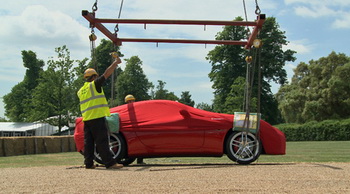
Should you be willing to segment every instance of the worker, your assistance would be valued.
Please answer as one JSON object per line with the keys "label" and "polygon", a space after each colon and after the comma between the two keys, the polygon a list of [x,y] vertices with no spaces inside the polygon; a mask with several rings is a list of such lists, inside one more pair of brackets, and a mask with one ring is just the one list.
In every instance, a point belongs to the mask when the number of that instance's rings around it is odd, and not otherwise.
{"label": "worker", "polygon": [[125,103],[131,103],[135,102],[136,99],[135,98],[133,95],[130,94],[126,96],[125,99]]}
{"label": "worker", "polygon": [[123,167],[123,165],[117,163],[114,159],[109,147],[109,142],[108,129],[106,123],[106,116],[110,116],[110,112],[107,101],[105,97],[102,85],[109,76],[113,73],[117,66],[121,61],[118,56],[114,61],[105,71],[100,77],[97,72],[93,68],[88,68],[84,73],[84,77],[86,81],[77,93],[80,101],[80,107],[83,119],[84,125],[84,163],[86,169],[94,169],[96,166],[93,161],[94,157],[94,153],[95,145],[98,152],[104,164],[107,169],[118,169]]}
{"label": "worker", "polygon": [[[125,103],[131,103],[135,102],[136,99],[135,98],[133,95],[130,94],[126,96],[125,99]],[[137,164],[145,164],[145,161],[144,163],[143,158],[137,158]]]}

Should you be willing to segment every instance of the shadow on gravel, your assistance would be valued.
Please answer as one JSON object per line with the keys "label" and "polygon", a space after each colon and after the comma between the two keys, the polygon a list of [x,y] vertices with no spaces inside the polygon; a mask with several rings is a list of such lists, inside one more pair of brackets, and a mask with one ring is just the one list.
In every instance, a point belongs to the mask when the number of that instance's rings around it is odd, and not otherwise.
{"label": "shadow on gravel", "polygon": [[[138,164],[126,166],[124,168],[120,169],[116,169],[116,171],[126,171],[130,169],[130,170],[135,171],[166,171],[179,170],[194,169],[198,169],[219,168],[235,167],[264,166],[277,166],[294,165],[297,163],[256,163],[245,165],[240,164],[236,163],[194,163],[192,164]],[[96,169],[88,169],[91,170],[109,170],[111,169],[107,169],[102,165],[98,165]],[[75,166],[66,168],[67,169],[75,169],[84,168],[84,166]]]}
{"label": "shadow on gravel", "polygon": [[[138,168],[134,171],[146,171],[144,170],[153,171],[162,171],[177,170],[196,169],[217,168],[238,167],[260,166],[269,166],[274,165],[278,166],[285,165],[295,165],[295,163],[256,163],[247,165],[243,165],[235,163],[201,163],[199,164],[152,164],[136,165],[132,165],[125,167],[128,168]],[[167,168],[158,168],[152,169],[155,167],[169,167]]]}
{"label": "shadow on gravel", "polygon": [[[116,171],[125,171],[129,169],[135,171],[164,171],[177,170],[196,169],[217,168],[237,167],[241,167],[268,166],[289,166],[299,164],[297,163],[256,163],[245,165],[240,164],[236,163],[196,163],[192,164],[138,164],[126,166],[124,168],[120,169],[116,169]],[[315,163],[306,163],[315,167],[321,167],[328,168],[336,170],[344,170],[341,168],[325,164]],[[96,169],[93,170],[110,170],[112,169],[107,169],[102,165],[98,165]],[[67,169],[75,169],[84,168],[84,166],[75,166],[66,168]]]}
{"label": "shadow on gravel", "polygon": [[323,164],[315,163],[312,165],[318,166],[316,167],[321,167],[330,168],[336,170],[344,170],[341,168],[329,165]]}

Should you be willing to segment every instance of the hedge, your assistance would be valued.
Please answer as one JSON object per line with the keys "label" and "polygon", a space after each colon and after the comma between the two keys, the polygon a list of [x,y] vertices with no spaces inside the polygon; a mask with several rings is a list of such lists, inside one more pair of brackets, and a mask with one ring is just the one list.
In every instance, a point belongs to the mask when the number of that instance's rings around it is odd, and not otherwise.
{"label": "hedge", "polygon": [[346,141],[350,140],[350,118],[345,120],[327,120],[319,122],[315,121],[303,124],[280,124],[275,126],[283,132],[285,133],[287,141]]}

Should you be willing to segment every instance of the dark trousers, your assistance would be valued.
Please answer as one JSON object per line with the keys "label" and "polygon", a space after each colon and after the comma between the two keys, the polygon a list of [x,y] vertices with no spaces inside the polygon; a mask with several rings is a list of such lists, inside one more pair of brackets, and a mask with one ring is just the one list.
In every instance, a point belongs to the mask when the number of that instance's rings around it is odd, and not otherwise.
{"label": "dark trousers", "polygon": [[90,167],[93,165],[94,153],[95,144],[96,144],[96,148],[103,162],[107,168],[117,163],[116,162],[115,160],[114,160],[109,148],[109,141],[108,130],[106,124],[106,120],[103,116],[103,118],[100,118],[87,121],[84,122],[84,159],[85,157],[84,163],[86,167]]}
{"label": "dark trousers", "polygon": [[137,158],[137,164],[141,164],[144,163],[143,160],[143,158]]}

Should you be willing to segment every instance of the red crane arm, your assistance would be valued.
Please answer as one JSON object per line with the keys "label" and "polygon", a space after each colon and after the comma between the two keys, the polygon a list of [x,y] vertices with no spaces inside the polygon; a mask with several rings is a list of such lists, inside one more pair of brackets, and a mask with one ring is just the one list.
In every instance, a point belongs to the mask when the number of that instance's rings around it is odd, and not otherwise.
{"label": "red crane arm", "polygon": [[[257,17],[257,21],[217,21],[195,20],[176,20],[136,19],[107,19],[95,18],[95,14],[91,13],[86,10],[83,10],[81,15],[89,21],[91,26],[95,27],[111,40],[118,46],[122,45],[122,42],[144,42],[167,43],[181,43],[204,44],[215,44],[234,45],[238,45],[245,46],[246,49],[250,49],[255,39],[265,20],[265,14],[261,14]],[[175,39],[149,39],[127,38],[119,38],[105,27],[102,23],[114,23],[118,24],[122,23],[129,24],[163,24],[186,25],[212,25],[235,26],[255,26],[251,34],[247,39],[249,40],[247,41],[218,40],[197,40]]]}

